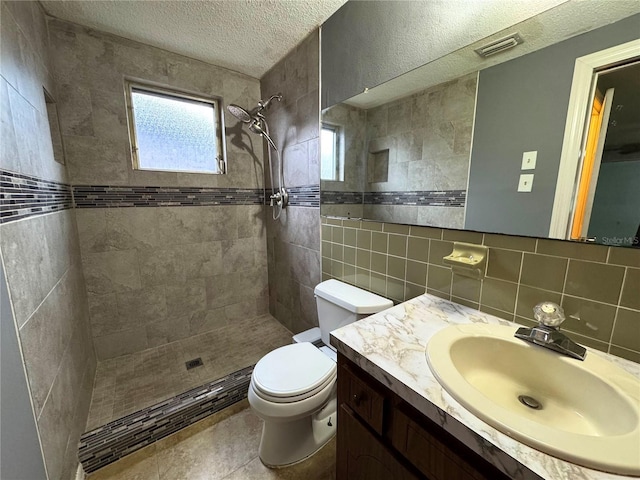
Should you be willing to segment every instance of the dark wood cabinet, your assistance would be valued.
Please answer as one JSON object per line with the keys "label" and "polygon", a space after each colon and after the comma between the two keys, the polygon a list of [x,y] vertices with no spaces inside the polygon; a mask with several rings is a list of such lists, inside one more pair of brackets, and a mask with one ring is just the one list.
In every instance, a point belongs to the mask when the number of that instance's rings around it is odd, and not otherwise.
{"label": "dark wood cabinet", "polygon": [[337,480],[408,480],[417,479],[440,480],[506,480],[510,478],[405,402],[401,398],[343,356],[338,356],[338,402],[337,451]]}
{"label": "dark wood cabinet", "polygon": [[338,479],[361,480],[418,480],[418,477],[411,473],[378,438],[355,417],[353,411],[343,403],[340,408],[338,424]]}

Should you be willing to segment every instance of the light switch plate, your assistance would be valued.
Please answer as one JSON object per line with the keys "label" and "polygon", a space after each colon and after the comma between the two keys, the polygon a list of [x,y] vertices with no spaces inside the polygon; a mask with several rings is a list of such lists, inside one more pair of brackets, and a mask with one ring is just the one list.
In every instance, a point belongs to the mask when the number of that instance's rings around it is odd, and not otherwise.
{"label": "light switch plate", "polygon": [[522,163],[521,170],[530,170],[535,169],[537,157],[537,151],[531,151],[527,152],[524,152],[522,158]]}
{"label": "light switch plate", "polygon": [[519,180],[518,188],[517,192],[531,192],[534,178],[534,174],[521,174]]}

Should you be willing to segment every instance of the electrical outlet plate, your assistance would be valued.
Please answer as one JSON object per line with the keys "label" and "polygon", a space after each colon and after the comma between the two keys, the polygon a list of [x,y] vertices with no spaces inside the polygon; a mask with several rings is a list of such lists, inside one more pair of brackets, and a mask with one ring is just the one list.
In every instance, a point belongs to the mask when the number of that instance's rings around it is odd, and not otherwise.
{"label": "electrical outlet plate", "polygon": [[522,163],[521,170],[531,170],[535,169],[536,165],[537,155],[537,151],[530,151],[528,152],[524,152],[522,158]]}
{"label": "electrical outlet plate", "polygon": [[519,180],[518,188],[517,192],[531,192],[534,178],[534,174],[521,174]]}

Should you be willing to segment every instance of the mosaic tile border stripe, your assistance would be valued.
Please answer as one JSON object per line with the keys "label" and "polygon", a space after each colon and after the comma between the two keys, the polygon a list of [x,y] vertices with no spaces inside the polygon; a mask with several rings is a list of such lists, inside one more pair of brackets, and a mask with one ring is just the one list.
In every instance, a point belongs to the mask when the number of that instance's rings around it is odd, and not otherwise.
{"label": "mosaic tile border stripe", "polygon": [[365,192],[364,197],[364,204],[385,205],[433,206],[464,207],[466,200],[466,190],[447,190],[445,191],[411,191],[405,192],[401,191],[383,192]]}
{"label": "mosaic tile border stripe", "polygon": [[334,191],[321,191],[321,200],[322,204],[363,204],[363,192]]}
{"label": "mosaic tile border stripe", "polygon": [[385,205],[424,206],[433,206],[464,207],[466,202],[466,190],[449,190],[445,191],[400,191],[378,192],[360,192],[322,191],[321,196],[322,204],[352,204]]}
{"label": "mosaic tile border stripe", "polygon": [[5,223],[52,212],[72,208],[73,202],[72,193],[70,185],[46,180],[31,176],[0,169],[0,223]]}
{"label": "mosaic tile border stripe", "polygon": [[90,473],[95,471],[202,419],[246,398],[253,368],[249,366],[224,377],[195,388],[147,408],[114,421],[83,434],[80,439],[78,457],[85,472]]}
{"label": "mosaic tile border stripe", "polygon": [[181,187],[131,186],[121,186],[79,185],[73,187],[74,200],[77,208],[145,207],[172,206],[200,206],[223,205],[262,205],[264,201],[264,191],[260,189],[219,188]]}
{"label": "mosaic tile border stripe", "polygon": [[305,186],[300,186],[287,188],[289,195],[289,205],[294,206],[312,207],[319,208],[320,204],[320,185],[309,185]]}

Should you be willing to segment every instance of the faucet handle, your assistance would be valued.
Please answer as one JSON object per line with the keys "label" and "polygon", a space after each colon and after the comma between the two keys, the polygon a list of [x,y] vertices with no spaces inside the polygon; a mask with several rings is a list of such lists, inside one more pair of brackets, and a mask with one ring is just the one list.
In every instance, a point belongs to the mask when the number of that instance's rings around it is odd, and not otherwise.
{"label": "faucet handle", "polygon": [[533,307],[534,314],[534,318],[542,325],[554,328],[558,328],[565,319],[564,311],[560,306],[552,302],[542,302]]}

